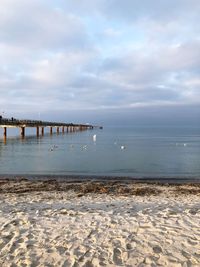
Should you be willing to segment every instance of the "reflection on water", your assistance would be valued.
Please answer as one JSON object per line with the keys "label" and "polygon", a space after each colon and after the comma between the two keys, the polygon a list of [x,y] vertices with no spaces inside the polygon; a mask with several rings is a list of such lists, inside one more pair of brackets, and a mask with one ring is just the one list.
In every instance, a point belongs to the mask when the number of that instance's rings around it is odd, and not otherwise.
{"label": "reflection on water", "polygon": [[87,174],[124,176],[143,177],[200,177],[200,132],[198,128],[146,128],[148,127],[138,128],[125,127],[123,128],[106,128],[103,130],[96,130],[72,133],[56,134],[51,135],[47,133],[42,137],[37,138],[32,131],[23,140],[19,135],[10,137],[5,141],[2,136],[0,140],[0,174],[61,174],[65,175],[74,174]]}

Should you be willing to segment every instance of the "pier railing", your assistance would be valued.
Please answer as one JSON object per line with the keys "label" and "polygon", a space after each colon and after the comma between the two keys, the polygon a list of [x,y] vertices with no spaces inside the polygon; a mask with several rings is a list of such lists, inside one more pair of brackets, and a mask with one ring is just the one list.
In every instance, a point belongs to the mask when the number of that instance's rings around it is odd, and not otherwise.
{"label": "pier railing", "polygon": [[2,127],[2,125],[8,126],[21,127],[37,127],[35,126],[44,127],[51,127],[60,126],[85,126],[89,128],[94,126],[87,124],[76,124],[72,123],[54,122],[47,121],[35,120],[18,119],[10,118],[0,118],[0,127]]}

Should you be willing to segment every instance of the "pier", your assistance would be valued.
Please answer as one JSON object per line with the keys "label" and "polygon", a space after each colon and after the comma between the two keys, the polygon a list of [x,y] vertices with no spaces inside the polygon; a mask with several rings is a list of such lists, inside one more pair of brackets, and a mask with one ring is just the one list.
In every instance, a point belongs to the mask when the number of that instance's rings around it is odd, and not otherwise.
{"label": "pier", "polygon": [[44,129],[48,127],[50,135],[54,134],[53,133],[53,129],[55,129],[58,135],[61,131],[62,133],[69,132],[74,132],[87,130],[95,128],[99,128],[102,129],[102,127],[90,125],[88,124],[78,124],[70,123],[54,122],[35,120],[22,120],[11,118],[12,119],[6,118],[4,118],[0,116],[0,127],[3,128],[3,134],[5,139],[7,136],[7,132],[8,128],[19,128],[20,130],[20,135],[23,139],[25,136],[25,131],[27,127],[35,128],[36,130],[36,135],[37,137],[45,135],[44,134]]}

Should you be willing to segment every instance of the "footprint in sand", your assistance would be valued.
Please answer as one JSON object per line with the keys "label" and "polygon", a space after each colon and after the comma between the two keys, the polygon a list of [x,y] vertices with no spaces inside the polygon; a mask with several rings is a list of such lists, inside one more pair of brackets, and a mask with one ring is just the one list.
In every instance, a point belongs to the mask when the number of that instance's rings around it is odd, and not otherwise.
{"label": "footprint in sand", "polygon": [[154,254],[155,253],[159,253],[157,254],[162,253],[162,248],[161,247],[157,245],[158,246],[154,246],[153,249]]}
{"label": "footprint in sand", "polygon": [[[94,267],[94,265],[91,261],[87,261],[83,266],[84,267]],[[74,266],[73,265],[73,267],[74,267]]]}
{"label": "footprint in sand", "polygon": [[114,248],[113,253],[113,260],[116,265],[122,265],[123,264],[122,257],[122,251],[118,248]]}
{"label": "footprint in sand", "polygon": [[11,220],[3,225],[1,229],[1,236],[0,251],[0,256],[1,256],[7,253],[12,245],[17,236],[17,235],[14,231],[13,225],[11,224],[15,223],[15,220]]}
{"label": "footprint in sand", "polygon": [[190,214],[195,215],[197,214],[198,210],[199,209],[192,208],[194,209],[190,209],[189,212]]}
{"label": "footprint in sand", "polygon": [[129,243],[126,244],[126,249],[129,250],[131,250],[132,249],[132,245]]}

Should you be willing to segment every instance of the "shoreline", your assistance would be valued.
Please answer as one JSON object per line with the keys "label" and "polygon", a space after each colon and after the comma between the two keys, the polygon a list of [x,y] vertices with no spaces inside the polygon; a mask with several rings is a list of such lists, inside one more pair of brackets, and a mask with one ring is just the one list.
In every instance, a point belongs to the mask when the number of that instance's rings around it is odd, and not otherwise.
{"label": "shoreline", "polygon": [[17,180],[40,181],[50,181],[67,182],[65,183],[71,182],[75,182],[79,183],[84,182],[109,182],[136,183],[159,184],[169,184],[173,185],[180,184],[200,184],[200,176],[196,177],[180,177],[182,176],[176,177],[171,177],[167,176],[155,177],[151,176],[147,177],[125,176],[103,175],[83,175],[85,174],[77,175],[59,175],[39,174],[40,175],[33,174],[35,175],[29,174],[0,174],[0,181],[3,180]]}

